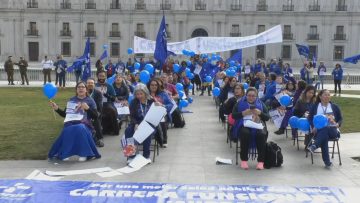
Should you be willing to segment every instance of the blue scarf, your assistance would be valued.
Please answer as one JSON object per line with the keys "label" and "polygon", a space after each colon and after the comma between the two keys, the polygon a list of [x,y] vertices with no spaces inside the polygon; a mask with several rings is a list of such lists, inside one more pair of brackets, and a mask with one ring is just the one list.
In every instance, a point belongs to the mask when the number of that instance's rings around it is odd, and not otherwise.
{"label": "blue scarf", "polygon": [[[249,150],[251,157],[251,159],[255,159],[256,149],[256,130],[258,129],[251,129],[251,139],[250,143]],[[239,139],[241,135],[242,134],[238,134],[240,128],[244,126],[244,119],[242,118],[238,120],[237,119],[233,128],[232,135],[234,139]],[[238,103],[238,104],[237,108],[238,112],[242,112],[250,108],[250,106],[246,99],[246,96],[244,96]],[[263,111],[263,107],[262,102],[258,99],[256,99],[255,103],[255,107],[261,111]]]}

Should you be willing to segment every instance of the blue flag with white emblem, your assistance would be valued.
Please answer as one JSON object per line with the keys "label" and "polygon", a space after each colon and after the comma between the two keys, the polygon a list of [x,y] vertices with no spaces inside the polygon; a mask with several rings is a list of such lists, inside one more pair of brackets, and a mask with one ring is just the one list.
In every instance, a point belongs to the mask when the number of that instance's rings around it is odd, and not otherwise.
{"label": "blue flag with white emblem", "polygon": [[90,38],[88,38],[86,42],[86,43],[83,56],[80,58],[84,58],[85,60],[85,65],[82,77],[82,81],[86,81],[90,76],[91,78],[91,71],[90,54]]}
{"label": "blue flag with white emblem", "polygon": [[101,61],[106,58],[108,57],[108,53],[106,48],[100,57],[99,60]]}
{"label": "blue flag with white emblem", "polygon": [[296,44],[297,49],[300,55],[305,56],[307,58],[309,58],[310,49],[309,48],[307,45]]}
{"label": "blue flag with white emblem", "polygon": [[342,60],[346,63],[350,63],[355,64],[359,61],[357,60],[360,60],[360,53],[359,55],[355,55],[344,59]]}
{"label": "blue flag with white emblem", "polygon": [[168,54],[167,47],[167,42],[166,37],[167,39],[166,31],[165,16],[163,16],[157,36],[156,41],[156,43],[154,55],[155,59],[160,62],[160,68],[164,64]]}

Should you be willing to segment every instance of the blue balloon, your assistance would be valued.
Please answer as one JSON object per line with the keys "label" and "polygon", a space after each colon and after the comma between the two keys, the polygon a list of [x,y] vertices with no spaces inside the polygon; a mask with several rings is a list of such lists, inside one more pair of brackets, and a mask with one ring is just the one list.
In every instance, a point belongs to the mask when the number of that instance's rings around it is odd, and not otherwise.
{"label": "blue balloon", "polygon": [[324,115],[318,115],[314,116],[313,120],[314,126],[317,129],[321,129],[327,126],[328,124],[328,118]]}
{"label": "blue balloon", "polygon": [[247,90],[249,86],[247,83],[243,83],[243,86],[245,90]]}
{"label": "blue balloon", "polygon": [[193,57],[195,56],[195,52],[194,51],[190,51],[189,54],[192,58]]}
{"label": "blue balloon", "polygon": [[191,89],[193,89],[193,85],[194,84],[190,83],[188,88]]}
{"label": "blue balloon", "polygon": [[50,99],[54,98],[58,90],[54,84],[52,83],[46,83],[43,87],[43,92],[46,97],[50,100]]}
{"label": "blue balloon", "polygon": [[138,70],[140,67],[140,63],[136,62],[134,65],[134,68]]}
{"label": "blue balloon", "polygon": [[289,95],[284,95],[280,97],[280,103],[281,105],[286,107],[290,105],[291,103],[291,99]]}
{"label": "blue balloon", "polygon": [[206,82],[210,83],[211,81],[212,83],[212,77],[210,76],[206,76],[206,80],[205,78]]}
{"label": "blue balloon", "polygon": [[129,105],[130,104],[134,98],[135,97],[131,94],[130,96],[129,94],[128,100]]}
{"label": "blue balloon", "polygon": [[144,70],[140,72],[140,81],[145,84],[149,82],[150,80],[150,73],[146,70]]}
{"label": "blue balloon", "polygon": [[205,59],[206,58],[208,58],[208,54],[201,54],[201,57]]}
{"label": "blue balloon", "polygon": [[222,59],[220,55],[217,55],[216,58],[218,61]]}
{"label": "blue balloon", "polygon": [[128,54],[132,54],[133,53],[133,49],[132,48],[128,48],[127,51]]}
{"label": "blue balloon", "polygon": [[194,98],[190,97],[189,96],[188,101],[190,104],[193,103],[193,99]]}
{"label": "blue balloon", "polygon": [[305,132],[308,132],[310,128],[310,125],[307,119],[308,118],[300,118],[299,120],[298,118],[297,127],[298,129]]}
{"label": "blue balloon", "polygon": [[183,88],[183,84],[179,83],[177,83],[176,85],[176,89],[177,91],[181,91],[185,88]]}
{"label": "blue balloon", "polygon": [[212,54],[211,60],[212,60],[216,61],[217,59],[217,55],[216,54]]}
{"label": "blue balloon", "polygon": [[183,55],[186,55],[186,57],[189,53],[190,52],[185,49],[182,50]]}
{"label": "blue balloon", "polygon": [[114,75],[108,78],[107,78],[106,82],[110,85],[113,85],[114,82],[116,77],[116,74],[114,74]]}
{"label": "blue balloon", "polygon": [[187,100],[180,100],[179,105],[181,108],[187,107],[189,103],[188,102]]}
{"label": "blue balloon", "polygon": [[226,70],[226,75],[230,77],[234,77],[236,73],[236,71],[231,68],[230,68]]}
{"label": "blue balloon", "polygon": [[177,73],[180,71],[180,67],[179,64],[174,64],[173,67],[174,72]]}
{"label": "blue balloon", "polygon": [[195,74],[191,73],[188,75],[187,76],[190,80],[194,79],[194,75]]}
{"label": "blue balloon", "polygon": [[293,116],[289,119],[289,123],[291,127],[292,128],[297,128],[297,124],[299,119],[297,116]]}
{"label": "blue balloon", "polygon": [[105,43],[103,46],[103,49],[107,49],[108,47],[107,43],[106,45]]}
{"label": "blue balloon", "polygon": [[220,88],[216,87],[215,87],[212,92],[215,97],[218,97],[220,94]]}
{"label": "blue balloon", "polygon": [[146,64],[145,66],[145,70],[146,70],[151,74],[155,73],[154,72],[154,68],[152,64]]}
{"label": "blue balloon", "polygon": [[179,97],[181,100],[183,98],[184,94],[184,92],[182,91],[178,91]]}
{"label": "blue balloon", "polygon": [[235,66],[235,61],[231,60],[229,63],[230,68],[231,67]]}
{"label": "blue balloon", "polygon": [[191,70],[188,68],[185,69],[185,74],[188,75],[191,73]]}
{"label": "blue balloon", "polygon": [[188,67],[192,65],[192,62],[189,60],[186,61]]}

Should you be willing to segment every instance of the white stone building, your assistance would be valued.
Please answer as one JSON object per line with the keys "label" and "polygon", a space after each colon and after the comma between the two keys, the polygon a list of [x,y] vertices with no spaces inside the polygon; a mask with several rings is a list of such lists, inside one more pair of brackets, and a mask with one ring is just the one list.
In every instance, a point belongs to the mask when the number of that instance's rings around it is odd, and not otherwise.
{"label": "white stone building", "polygon": [[[169,42],[184,40],[196,36],[245,36],[255,34],[278,24],[282,24],[284,43],[248,48],[243,51],[243,58],[253,60],[260,58],[267,59],[280,57],[298,67],[301,62],[294,43],[307,43],[319,60],[323,60],[332,65],[347,56],[360,53],[360,0],[354,0],[0,0],[0,53],[2,62],[9,54],[17,57],[24,56],[31,61],[40,61],[45,54],[53,58],[58,54],[64,55],[66,59],[71,59],[82,54],[87,36],[91,36],[93,60],[101,56],[103,44],[108,44],[110,53],[112,58],[127,58],[127,48],[132,47],[133,36],[136,35],[155,40],[162,14],[162,8],[165,12],[168,28]],[[228,58],[230,52],[221,54]]]}

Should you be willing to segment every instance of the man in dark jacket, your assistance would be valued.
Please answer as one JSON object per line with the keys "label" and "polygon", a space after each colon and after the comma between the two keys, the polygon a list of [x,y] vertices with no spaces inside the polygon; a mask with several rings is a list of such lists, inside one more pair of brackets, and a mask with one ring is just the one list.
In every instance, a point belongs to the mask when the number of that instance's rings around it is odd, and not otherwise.
{"label": "man in dark jacket", "polygon": [[26,60],[22,57],[20,57],[20,59],[18,63],[16,63],[14,64],[19,66],[19,67],[22,83],[22,85],[24,85],[26,80],[27,85],[29,85],[29,81],[27,75],[27,70],[28,64]]}
{"label": "man in dark jacket", "polygon": [[15,85],[14,82],[13,75],[14,77],[14,63],[12,61],[12,56],[9,56],[7,61],[6,61],[4,65],[5,71],[7,73],[8,85]]}
{"label": "man in dark jacket", "polygon": [[93,120],[93,124],[96,132],[95,135],[95,140],[96,144],[98,147],[102,147],[104,146],[103,139],[103,135],[101,127],[101,114],[103,105],[102,100],[103,100],[102,95],[100,91],[95,89],[95,79],[91,78],[87,79],[87,86],[88,92],[91,98],[93,98],[96,104],[99,117],[98,118]]}

